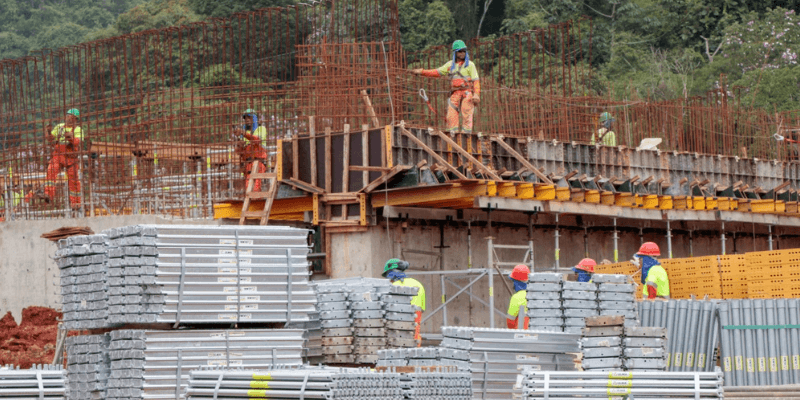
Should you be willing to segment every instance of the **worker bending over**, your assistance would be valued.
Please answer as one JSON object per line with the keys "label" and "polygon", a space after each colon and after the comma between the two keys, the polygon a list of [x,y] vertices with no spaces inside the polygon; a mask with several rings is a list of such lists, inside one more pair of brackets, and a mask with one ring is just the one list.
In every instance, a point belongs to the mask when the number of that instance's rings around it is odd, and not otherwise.
{"label": "worker bending over", "polygon": [[[249,177],[255,165],[256,173],[265,173],[267,170],[267,161],[268,155],[266,147],[267,141],[267,129],[263,126],[259,126],[256,112],[251,109],[247,109],[242,116],[242,120],[243,124],[235,129],[233,137],[234,140],[240,141],[237,151],[240,157],[240,161],[244,164],[245,190],[249,182]],[[256,179],[252,191],[257,192],[261,191],[261,179]]]}
{"label": "worker bending over", "polygon": [[470,134],[473,129],[473,120],[474,106],[479,104],[481,90],[477,68],[469,58],[466,44],[461,40],[456,40],[452,45],[452,60],[437,69],[414,69],[413,73],[428,77],[439,77],[446,76],[450,79],[451,85],[450,94],[446,116],[446,122],[447,130],[452,133],[457,132],[459,125],[459,112],[463,120],[463,131]]}
{"label": "worker bending over", "polygon": [[[55,197],[56,187],[56,180],[60,172],[66,169],[68,184],[68,195],[71,208],[79,210],[81,203],[81,184],[79,178],[79,158],[83,137],[82,129],[78,124],[80,114],[79,110],[73,108],[66,112],[65,121],[53,127],[48,124],[45,131],[48,143],[53,149],[52,155],[48,165],[44,187],[44,199],[48,204]],[[26,203],[37,196],[38,192],[32,191],[25,196]]]}
{"label": "worker bending over", "polygon": [[597,264],[593,259],[589,258],[583,258],[577,265],[573,267],[573,271],[578,275],[577,280],[579,282],[592,282],[592,274],[594,273],[594,269]]}
{"label": "worker bending over", "polygon": [[[521,264],[514,267],[510,276],[514,286],[514,293],[511,297],[509,303],[508,314],[515,319],[507,318],[507,327],[510,329],[529,329],[529,321],[527,303],[527,284],[530,272],[527,266]],[[524,306],[524,327],[518,327],[518,321],[520,308]]]}
{"label": "worker bending over", "polygon": [[411,304],[420,308],[416,311],[415,326],[415,336],[418,346],[421,346],[421,334],[420,329],[422,312],[425,310],[425,290],[422,284],[415,279],[407,277],[404,271],[409,267],[409,262],[393,258],[386,262],[382,276],[389,279],[393,285],[411,287],[418,287],[418,294],[411,298]]}
{"label": "worker bending over", "polygon": [[641,281],[644,286],[643,291],[643,296],[648,299],[655,299],[657,298],[668,299],[670,294],[669,279],[665,270],[655,257],[660,256],[660,249],[654,242],[647,242],[642,244],[639,250],[633,257],[632,262],[641,268]]}

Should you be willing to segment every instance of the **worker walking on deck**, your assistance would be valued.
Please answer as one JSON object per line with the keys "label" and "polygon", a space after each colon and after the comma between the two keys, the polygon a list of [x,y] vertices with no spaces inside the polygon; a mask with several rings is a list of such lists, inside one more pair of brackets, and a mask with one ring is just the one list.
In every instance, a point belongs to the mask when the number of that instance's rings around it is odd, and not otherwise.
{"label": "worker walking on deck", "polygon": [[612,125],[615,120],[609,112],[604,112],[599,115],[598,121],[601,128],[597,132],[592,134],[590,144],[594,145],[598,140],[600,144],[607,146],[616,146],[617,142],[615,132],[611,129]]}
{"label": "worker walking on deck", "polygon": [[[251,109],[247,109],[242,116],[243,126],[235,128],[234,139],[242,142],[237,150],[240,156],[240,161],[244,164],[245,172],[245,189],[249,181],[249,178],[254,166],[257,173],[265,173],[267,170],[267,161],[268,155],[266,146],[267,140],[267,131],[265,127],[258,124],[258,117],[255,111]],[[258,192],[261,191],[261,180],[255,180],[252,191]]]}
{"label": "worker walking on deck", "polygon": [[[83,140],[83,133],[79,123],[80,111],[74,108],[66,112],[65,121],[55,126],[47,125],[45,134],[49,145],[53,146],[53,152],[48,166],[43,190],[45,202],[49,203],[55,197],[56,187],[56,180],[61,171],[66,169],[68,184],[68,193],[70,205],[74,209],[80,208],[81,202],[81,184],[79,178],[79,157]],[[37,192],[32,191],[25,196],[25,201],[29,202],[33,197],[37,196]]]}
{"label": "worker walking on deck", "polygon": [[437,69],[414,69],[413,73],[428,77],[437,77],[448,76],[451,82],[451,86],[446,117],[447,130],[452,133],[457,132],[459,125],[459,113],[463,120],[463,131],[470,134],[473,129],[473,120],[474,106],[479,105],[481,87],[477,67],[469,58],[466,44],[461,40],[456,40],[452,45],[452,60]]}
{"label": "worker walking on deck", "polygon": [[418,346],[421,346],[421,336],[420,327],[422,319],[421,316],[426,307],[425,296],[425,290],[422,284],[414,278],[407,277],[404,271],[409,267],[409,262],[395,258],[391,258],[386,262],[382,276],[389,279],[393,285],[411,287],[415,287],[419,289],[417,294],[411,300],[411,304],[419,308],[416,312],[415,325],[415,336]]}
{"label": "worker walking on deck", "polygon": [[592,282],[592,274],[594,273],[594,269],[597,264],[593,259],[589,258],[583,258],[577,265],[572,268],[574,272],[578,275],[577,280],[579,282]]}
{"label": "worker walking on deck", "polygon": [[659,298],[664,299],[668,299],[670,294],[669,279],[665,270],[655,257],[660,256],[660,250],[656,243],[650,242],[646,242],[641,245],[639,250],[634,256],[632,262],[641,268],[641,281],[643,285],[643,296],[648,299],[654,299]]}
{"label": "worker walking on deck", "polygon": [[[514,286],[514,292],[509,302],[508,314],[514,318],[507,318],[507,327],[510,329],[529,329],[529,321],[527,303],[527,284],[530,272],[529,268],[525,265],[520,264],[514,267],[510,276]],[[518,325],[519,314],[522,307],[524,307],[524,326],[520,328]]]}

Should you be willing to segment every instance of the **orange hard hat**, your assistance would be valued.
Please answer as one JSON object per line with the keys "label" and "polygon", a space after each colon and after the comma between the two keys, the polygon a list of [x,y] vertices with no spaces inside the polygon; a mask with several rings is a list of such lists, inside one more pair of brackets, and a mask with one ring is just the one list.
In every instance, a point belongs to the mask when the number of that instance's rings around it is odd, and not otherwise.
{"label": "orange hard hat", "polygon": [[589,272],[594,273],[594,268],[597,264],[594,259],[588,258],[583,258],[575,267],[576,269],[583,270]]}
{"label": "orange hard hat", "polygon": [[653,242],[644,242],[641,246],[637,254],[641,255],[654,256],[660,256],[660,250],[657,244]]}
{"label": "orange hard hat", "polygon": [[510,275],[512,279],[523,282],[527,282],[529,277],[530,271],[526,265],[520,264],[515,266],[513,270]]}

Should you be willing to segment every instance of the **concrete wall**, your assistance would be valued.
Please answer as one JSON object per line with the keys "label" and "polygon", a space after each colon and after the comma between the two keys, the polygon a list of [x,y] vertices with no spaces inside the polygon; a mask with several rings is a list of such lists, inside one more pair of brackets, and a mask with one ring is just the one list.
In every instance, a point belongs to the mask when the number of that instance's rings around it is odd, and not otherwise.
{"label": "concrete wall", "polygon": [[[333,234],[331,240],[331,250],[333,278],[361,276],[366,277],[379,277],[386,260],[393,257],[403,257],[411,263],[411,272],[441,270],[434,256],[413,254],[407,250],[418,250],[433,253],[439,253],[440,227],[433,222],[426,225],[410,223],[405,229],[393,220],[388,235],[385,226],[376,226],[363,233]],[[570,267],[586,256],[585,249],[588,243],[588,255],[598,261],[605,259],[613,260],[613,233],[605,227],[590,227],[585,243],[583,227],[574,225],[560,229],[560,267]],[[446,322],[441,311],[423,324],[423,332],[439,334],[442,325],[458,325],[489,326],[489,308],[463,293],[448,305]],[[444,262],[445,271],[468,269],[468,240],[466,223],[448,222],[444,229]],[[621,261],[628,260],[639,248],[640,240],[657,242],[665,255],[667,246],[664,233],[656,230],[644,230],[641,239],[638,230],[622,226],[619,235],[619,257]],[[552,269],[555,263],[554,230],[552,226],[534,229],[534,259],[536,270]],[[766,236],[760,233],[755,237],[742,233],[737,234],[735,240],[729,232],[726,244],[727,253],[769,250]],[[487,227],[473,225],[471,229],[472,268],[485,268],[488,262]],[[709,232],[694,233],[691,242],[694,256],[721,254],[720,236]],[[441,275],[423,275],[417,277],[426,289],[427,316],[442,304]],[[492,235],[496,244],[527,245],[527,227],[506,226],[492,228]],[[687,232],[675,231],[673,235],[673,254],[676,258],[690,256],[690,240]],[[495,276],[494,289],[496,308],[506,312],[510,295],[501,281]],[[489,286],[485,276],[472,289],[473,294],[488,302]],[[518,251],[502,250],[497,252],[501,261],[521,262],[523,253]],[[775,243],[775,248],[787,248],[800,247],[800,237],[783,237]],[[470,281],[466,275],[447,275],[454,281],[462,286]],[[452,296],[459,290],[453,285],[446,283],[445,295]],[[505,318],[501,315],[495,315],[495,327],[505,327]],[[509,282],[506,276],[502,281]]]}
{"label": "concrete wall", "polygon": [[46,306],[58,309],[60,305],[60,280],[58,268],[52,258],[57,248],[56,243],[40,237],[44,233],[63,227],[89,226],[96,233],[108,228],[139,224],[219,224],[212,220],[175,220],[152,216],[137,215],[139,216],[115,216],[75,219],[31,220],[11,221],[0,224],[0,303],[0,315],[10,310],[19,323],[22,309],[29,306]]}

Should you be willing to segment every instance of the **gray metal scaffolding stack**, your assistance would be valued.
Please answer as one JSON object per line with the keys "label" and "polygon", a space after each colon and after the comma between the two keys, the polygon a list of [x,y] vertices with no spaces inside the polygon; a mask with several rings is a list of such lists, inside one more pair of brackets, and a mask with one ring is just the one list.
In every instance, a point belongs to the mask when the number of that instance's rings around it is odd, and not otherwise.
{"label": "gray metal scaffolding stack", "polygon": [[667,352],[666,347],[667,340],[665,328],[657,327],[625,327],[622,342],[622,346],[624,353],[623,365],[626,370],[631,371],[636,371],[657,372],[666,370],[666,356]]}
{"label": "gray metal scaffolding stack", "polygon": [[296,368],[286,368],[266,370],[258,369],[233,370],[211,369],[192,370],[186,394],[186,399],[205,399],[228,400],[246,398],[315,399],[331,400],[344,399],[398,400],[404,397],[400,374],[387,372],[383,373],[375,372],[365,369],[347,369],[303,366]]}
{"label": "gray metal scaffolding stack", "polygon": [[216,226],[138,225],[104,230],[112,242],[113,247],[109,249],[109,275],[114,278],[114,311],[109,322],[114,325],[129,323],[250,323],[311,321],[316,319],[316,296],[308,284],[307,230],[275,226]]}
{"label": "gray metal scaffolding stack", "polygon": [[563,275],[558,273],[531,273],[529,277],[526,296],[527,302],[529,322],[529,327],[535,327],[539,330],[557,332],[563,332],[564,320],[564,313],[562,309],[561,299],[561,295],[563,279]]}
{"label": "gray metal scaffolding stack", "polygon": [[725,375],[726,385],[739,387],[744,386],[764,386],[800,384],[800,299],[754,299],[752,300],[729,300],[719,303],[719,322],[721,326],[721,362]]}
{"label": "gray metal scaffolding stack", "polygon": [[582,369],[585,371],[614,371],[621,370],[623,366],[623,349],[622,345],[624,322],[624,317],[605,317],[596,317],[586,320],[586,327],[582,329],[582,336],[580,342],[583,355],[582,360]]}
{"label": "gray metal scaffolding stack", "polygon": [[456,367],[441,367],[439,368],[417,369],[416,371],[401,375],[401,385],[403,386],[405,399],[410,400],[471,400],[473,397],[471,373],[459,371]]}
{"label": "gray metal scaffolding stack", "polygon": [[105,261],[107,250],[107,238],[103,235],[82,235],[59,240],[55,258],[60,271],[63,318],[64,324],[67,330],[77,330],[101,328],[105,326],[108,313],[108,286],[106,280]]}
{"label": "gray metal scaffolding stack", "polygon": [[106,399],[106,388],[109,376],[108,336],[104,334],[96,335],[71,336],[66,338],[67,368],[69,380],[68,388],[69,392],[67,396],[71,399]]}
{"label": "gray metal scaffolding stack", "polygon": [[384,293],[381,297],[383,305],[386,331],[386,343],[388,347],[416,347],[418,344],[414,337],[415,333],[415,324],[416,312],[421,310],[416,306],[411,304],[412,298],[417,295],[419,288],[393,285],[389,287],[388,293]]}
{"label": "gray metal scaffolding stack", "polygon": [[468,351],[441,347],[421,347],[419,348],[403,348],[379,350],[378,355],[379,359],[377,363],[377,367],[425,366],[453,366],[460,370],[469,371],[470,365],[470,355]]}
{"label": "gray metal scaffolding stack", "polygon": [[598,284],[598,291],[597,295],[599,311],[599,316],[610,316],[621,315],[625,317],[625,326],[635,326],[639,325],[639,315],[637,311],[635,294],[636,286],[628,275],[602,274],[593,274],[592,281]]}
{"label": "gray metal scaffolding stack", "polygon": [[642,372],[638,371],[600,372],[546,372],[526,368],[520,378],[524,400],[596,399],[710,399],[723,399],[723,381],[721,372]]}
{"label": "gray metal scaffolding stack", "polygon": [[[641,325],[648,327],[663,327],[667,329],[667,354],[666,363],[668,371],[703,371],[710,372],[714,370],[716,363],[713,357],[719,338],[719,321],[722,316],[717,314],[717,308],[728,301],[721,302],[717,300],[671,300],[667,301],[639,301],[639,313],[641,317]],[[740,322],[737,315],[737,321],[734,325],[748,325]],[[737,367],[743,368],[741,358]],[[726,376],[726,380],[732,379]]]}
{"label": "gray metal scaffolding stack", "polygon": [[0,366],[0,399],[30,399],[63,400],[66,398],[66,377],[64,371],[60,366],[48,365],[35,365],[30,369],[21,370],[16,369],[12,366]]}
{"label": "gray metal scaffolding stack", "polygon": [[317,285],[318,307],[322,329],[322,362],[329,364],[354,363],[355,359],[352,353],[353,335],[353,322],[351,318],[350,301],[348,301],[349,289],[344,285]]}
{"label": "gray metal scaffolding stack", "polygon": [[578,344],[579,335],[558,332],[464,327],[442,327],[443,338],[442,347],[469,351],[471,364],[470,370],[472,374],[474,399],[507,399],[511,397],[520,367],[527,366],[542,370],[576,370],[576,357],[580,350]]}
{"label": "gray metal scaffolding stack", "polygon": [[205,366],[231,366],[247,368],[265,368],[281,364],[298,365],[302,363],[304,331],[291,329],[270,330],[266,329],[241,329],[237,330],[185,330],[165,331],[143,330],[119,330],[110,333],[109,355],[111,371],[107,395],[109,400],[148,399],[182,399],[188,380],[190,371]]}
{"label": "gray metal scaffolding stack", "polygon": [[575,334],[581,334],[582,328],[585,327],[585,318],[597,316],[599,314],[597,306],[597,284],[592,282],[581,282],[565,281],[562,285],[562,305],[564,309],[564,314],[565,332]]}

